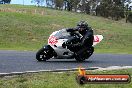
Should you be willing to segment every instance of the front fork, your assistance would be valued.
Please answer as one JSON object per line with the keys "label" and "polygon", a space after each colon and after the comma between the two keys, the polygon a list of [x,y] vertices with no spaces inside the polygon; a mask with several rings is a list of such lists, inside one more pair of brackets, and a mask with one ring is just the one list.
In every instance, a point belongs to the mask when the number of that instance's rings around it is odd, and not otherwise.
{"label": "front fork", "polygon": [[46,45],[42,48],[49,50],[48,55],[49,53],[50,58],[54,57],[52,56],[57,57],[57,55],[53,48],[49,45]]}

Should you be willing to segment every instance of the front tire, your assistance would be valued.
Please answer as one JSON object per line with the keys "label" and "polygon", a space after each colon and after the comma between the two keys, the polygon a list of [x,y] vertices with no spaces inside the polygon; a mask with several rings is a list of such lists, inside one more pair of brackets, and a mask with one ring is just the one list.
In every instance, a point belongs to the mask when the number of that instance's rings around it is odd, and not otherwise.
{"label": "front tire", "polygon": [[49,52],[49,50],[47,49],[41,48],[36,54],[36,59],[39,61],[45,61],[49,59],[50,59]]}

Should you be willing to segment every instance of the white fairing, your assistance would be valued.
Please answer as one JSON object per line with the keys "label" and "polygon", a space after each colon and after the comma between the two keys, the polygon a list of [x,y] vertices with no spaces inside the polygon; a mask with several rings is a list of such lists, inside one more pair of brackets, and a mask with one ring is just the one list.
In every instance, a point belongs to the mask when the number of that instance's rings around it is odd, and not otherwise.
{"label": "white fairing", "polygon": [[[73,51],[72,53],[69,49],[61,47],[63,46],[61,45],[69,39],[58,39],[54,38],[54,35],[60,32],[61,30],[58,31],[56,31],[51,34],[48,40],[48,44],[54,49],[58,56],[60,56],[60,59],[62,55],[63,57],[66,56],[64,57],[72,56],[73,55]],[[94,35],[93,47],[102,41],[103,37],[102,35]],[[68,52],[68,54],[66,55],[63,54],[66,52]],[[62,30],[65,31],[63,28]],[[63,32],[62,31],[62,33],[63,33]],[[64,35],[65,35],[65,34],[64,33]]]}
{"label": "white fairing", "polygon": [[[101,42],[103,38],[103,36],[101,35],[94,35],[94,37],[93,46],[94,46]],[[63,43],[67,41],[67,39],[59,39],[57,43],[55,44],[58,46],[62,46]],[[52,36],[56,34],[56,33],[60,31],[56,31],[54,32],[49,36]],[[49,38],[48,40],[48,44],[51,45],[49,42]]]}
{"label": "white fairing", "polygon": [[[59,57],[57,58],[61,58],[66,57],[64,58],[72,56],[74,53],[69,50],[69,49],[61,47],[63,46],[61,45],[69,39],[57,39],[57,42],[55,43],[50,43],[50,42],[52,39],[51,37],[55,35],[57,33],[61,31],[61,30],[57,31],[56,31],[51,34],[48,40],[48,44],[53,48]],[[68,55],[64,55],[64,52],[68,52]],[[63,29],[62,29],[62,30],[66,31]],[[50,40],[50,38],[51,38],[51,39]],[[54,40],[55,39],[53,39],[53,40]]]}
{"label": "white fairing", "polygon": [[102,35],[94,35],[94,37],[93,46],[94,46],[102,41],[103,37]]}

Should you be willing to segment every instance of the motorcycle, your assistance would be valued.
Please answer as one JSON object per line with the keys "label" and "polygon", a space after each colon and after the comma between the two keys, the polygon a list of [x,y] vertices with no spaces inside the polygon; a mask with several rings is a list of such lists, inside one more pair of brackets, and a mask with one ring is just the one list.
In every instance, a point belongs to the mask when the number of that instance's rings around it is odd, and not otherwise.
{"label": "motorcycle", "polygon": [[66,29],[62,29],[57,31],[56,31],[52,33],[49,37],[48,42],[48,44],[44,46],[39,50],[38,51],[36,54],[36,59],[39,61],[45,61],[51,58],[54,59],[76,59],[78,61],[85,61],[83,60],[87,59],[93,54],[94,50],[94,46],[101,42],[103,38],[103,36],[101,35],[94,35],[94,38],[92,47],[91,47],[87,49],[87,48],[80,53],[78,53],[80,54],[76,53],[66,46],[71,44],[75,44],[79,43],[80,39],[80,37],[79,33],[77,33],[71,34],[71,33],[66,31]]}

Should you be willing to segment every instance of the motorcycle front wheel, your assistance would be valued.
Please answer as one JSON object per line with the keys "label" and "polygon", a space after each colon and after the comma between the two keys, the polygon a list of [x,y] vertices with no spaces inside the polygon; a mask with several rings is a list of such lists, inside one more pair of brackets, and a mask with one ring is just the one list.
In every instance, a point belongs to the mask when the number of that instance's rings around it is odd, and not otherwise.
{"label": "motorcycle front wheel", "polygon": [[36,59],[39,61],[45,61],[49,59],[50,58],[49,54],[49,50],[47,49],[41,48],[36,54]]}

